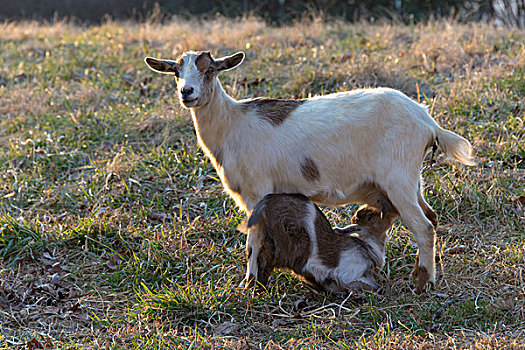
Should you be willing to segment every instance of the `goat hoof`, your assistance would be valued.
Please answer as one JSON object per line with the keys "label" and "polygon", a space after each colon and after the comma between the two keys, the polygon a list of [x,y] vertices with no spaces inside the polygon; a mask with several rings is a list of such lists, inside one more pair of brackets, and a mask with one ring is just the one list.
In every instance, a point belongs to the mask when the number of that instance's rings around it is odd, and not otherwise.
{"label": "goat hoof", "polygon": [[433,289],[434,289],[435,285],[434,282],[430,281],[427,281],[427,282],[423,284],[423,286],[418,285],[416,289],[416,294],[420,294],[427,293]]}
{"label": "goat hoof", "polygon": [[419,294],[430,290],[434,288],[434,281],[430,279],[430,277],[426,268],[421,266],[420,266],[413,270],[418,272],[416,272],[417,284],[416,293]]}
{"label": "goat hoof", "polygon": [[418,260],[416,257],[416,264],[411,274],[411,279],[416,285],[416,293],[421,294],[434,288],[435,281],[431,279],[429,274],[426,268],[418,265]]}

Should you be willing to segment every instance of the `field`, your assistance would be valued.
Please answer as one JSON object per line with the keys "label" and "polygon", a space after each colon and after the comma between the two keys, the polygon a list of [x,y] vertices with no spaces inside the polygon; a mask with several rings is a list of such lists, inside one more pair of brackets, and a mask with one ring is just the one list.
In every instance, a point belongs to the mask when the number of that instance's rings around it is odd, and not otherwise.
{"label": "field", "polygon": [[[204,22],[177,19],[165,24],[151,22],[142,24],[109,22],[99,26],[82,26],[70,23],[40,24],[29,22],[0,24],[0,348],[88,348],[158,349],[165,348],[288,349],[308,348],[407,349],[512,349],[525,348],[525,32],[479,24],[461,24],[445,20],[419,25],[348,23],[312,18],[278,29],[251,17],[234,21],[220,18]],[[478,165],[471,168],[439,157],[424,164],[425,195],[440,217],[437,246],[438,280],[434,290],[421,295],[415,294],[409,276],[417,253],[411,235],[401,221],[394,225],[387,249],[387,262],[379,278],[380,291],[358,299],[320,294],[309,289],[288,272],[275,272],[266,291],[253,293],[238,288],[245,268],[244,235],[235,230],[243,217],[223,191],[213,167],[198,148],[189,113],[178,106],[173,80],[150,71],[143,62],[144,56],[175,58],[183,49],[208,50],[219,56],[242,50],[248,55],[243,66],[220,76],[226,90],[236,98],[251,96],[300,97],[366,87],[387,86],[399,89],[429,107],[439,124],[469,139],[475,147]],[[333,224],[344,225],[357,207],[322,208]]]}

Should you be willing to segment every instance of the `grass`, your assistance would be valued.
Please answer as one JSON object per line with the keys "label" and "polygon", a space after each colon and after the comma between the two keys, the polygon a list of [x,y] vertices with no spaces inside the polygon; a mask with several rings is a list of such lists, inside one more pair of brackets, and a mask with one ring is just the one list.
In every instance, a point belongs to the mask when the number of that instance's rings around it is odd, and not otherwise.
{"label": "grass", "polygon": [[[524,253],[525,249],[525,32],[479,24],[464,25],[445,20],[410,26],[383,24],[351,24],[312,19],[281,28],[271,27],[256,19],[228,20],[220,18],[204,22],[177,19],[165,24],[110,23],[84,27],[64,22],[49,25],[30,22],[0,23],[0,347],[107,348],[313,348],[403,349],[416,348],[523,348],[525,313]],[[395,224],[388,246],[387,263],[380,276],[381,291],[359,301],[315,293],[285,272],[273,274],[267,291],[256,295],[236,288],[244,273],[244,236],[235,229],[243,218],[223,191],[213,168],[198,148],[188,113],[178,107],[173,82],[148,70],[142,60],[145,55],[175,57],[184,49],[209,49],[218,56],[243,49],[248,56],[243,66],[220,77],[232,96],[309,96],[368,86],[392,86],[427,104],[440,124],[468,138],[474,144],[480,165],[470,168],[438,158],[425,164],[426,197],[439,215],[437,254],[439,275],[435,291],[417,296],[408,277],[417,252],[403,223]],[[356,207],[322,209],[334,224],[345,224]]]}

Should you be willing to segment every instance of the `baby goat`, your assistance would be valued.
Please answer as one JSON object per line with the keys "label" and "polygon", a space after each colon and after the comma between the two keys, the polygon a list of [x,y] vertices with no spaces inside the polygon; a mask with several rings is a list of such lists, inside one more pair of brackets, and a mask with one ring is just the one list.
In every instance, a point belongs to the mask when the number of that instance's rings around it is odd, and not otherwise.
{"label": "baby goat", "polygon": [[352,218],[352,225],[334,230],[320,209],[304,195],[296,194],[271,194],[266,196],[258,203],[243,230],[257,226],[262,235],[261,246],[257,259],[258,272],[257,276],[250,276],[249,283],[258,281],[265,286],[274,268],[289,268],[315,287],[334,293],[338,293],[353,289],[373,290],[377,288],[374,276],[375,270],[384,266],[385,249],[387,232],[398,214],[386,197],[381,201],[380,210],[365,205],[360,208]]}
{"label": "baby goat", "polygon": [[[384,88],[355,90],[298,100],[259,98],[236,101],[225,92],[218,78],[220,72],[230,70],[241,64],[245,56],[242,52],[215,60],[209,52],[185,52],[176,61],[146,57],[146,64],[154,71],[174,75],[181,105],[191,111],[199,145],[215,167],[225,189],[243,211],[250,214],[260,200],[269,193],[302,193],[316,203],[339,206],[351,203],[373,204],[380,193],[385,193],[407,226],[413,233],[419,249],[419,261],[414,271],[419,289],[435,281],[435,228],[438,217],[422,196],[420,170],[425,154],[436,147],[446,155],[465,164],[474,164],[471,144],[464,138],[439,126],[424,107],[396,90]],[[257,258],[261,244],[261,236],[254,227],[247,236],[247,250],[253,251],[248,263],[246,276],[257,275]]]}

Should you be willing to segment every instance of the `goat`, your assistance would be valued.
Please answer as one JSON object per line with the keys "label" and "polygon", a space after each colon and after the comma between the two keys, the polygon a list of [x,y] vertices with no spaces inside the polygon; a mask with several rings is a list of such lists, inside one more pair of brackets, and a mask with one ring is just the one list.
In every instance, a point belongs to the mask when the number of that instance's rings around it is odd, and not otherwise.
{"label": "goat", "polygon": [[[347,290],[362,289],[370,291],[377,289],[374,274],[375,270],[384,266],[387,232],[398,215],[396,211],[387,199],[382,200],[381,205],[378,209],[363,204],[352,218],[352,225],[334,230],[320,209],[303,194],[268,194],[255,207],[251,215],[239,229],[244,232],[256,226],[261,235],[261,245],[257,260],[258,271],[257,280],[265,286],[274,268],[287,268],[306,279],[306,281],[317,289],[321,289],[334,293],[340,293]],[[253,277],[248,283],[255,282]]]}
{"label": "goat", "polygon": [[[435,283],[435,230],[437,215],[427,203],[422,194],[420,169],[426,153],[435,148],[450,157],[464,164],[473,165],[472,146],[466,139],[439,126],[424,107],[397,90],[386,88],[362,89],[297,100],[259,98],[236,101],[226,93],[217,77],[220,72],[235,68],[243,62],[245,56],[243,51],[215,60],[209,52],[197,52],[187,51],[176,60],[169,60],[146,57],[145,62],[153,71],[174,75],[181,105],[190,110],[199,145],[215,167],[225,189],[240,209],[249,214],[263,197],[270,193],[302,193],[316,203],[339,206],[351,203],[374,204],[379,194],[385,194],[413,233],[419,249],[418,261],[412,275],[417,281],[418,290]],[[245,281],[252,275],[257,277],[257,259],[261,244],[261,236],[255,227],[247,236],[247,250],[252,252],[247,268]]]}

